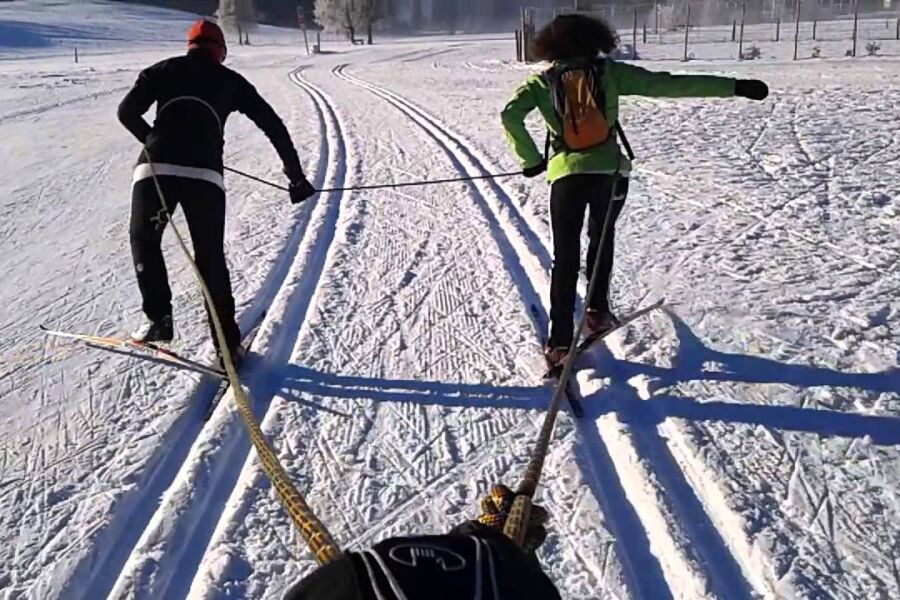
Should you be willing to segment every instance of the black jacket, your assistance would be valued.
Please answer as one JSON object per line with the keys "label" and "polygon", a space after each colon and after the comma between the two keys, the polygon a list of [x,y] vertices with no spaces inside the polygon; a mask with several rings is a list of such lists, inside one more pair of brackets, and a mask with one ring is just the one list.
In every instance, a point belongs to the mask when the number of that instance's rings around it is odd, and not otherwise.
{"label": "black jacket", "polygon": [[489,600],[560,600],[560,595],[533,556],[527,554],[501,534],[476,523],[471,523],[458,528],[449,535],[387,539],[366,551],[347,553],[315,571],[287,592],[283,600],[393,600],[404,597],[410,600],[467,600],[474,597]]}
{"label": "black jacket", "polygon": [[[230,113],[238,111],[250,118],[269,138],[283,162],[286,174],[292,182],[303,177],[301,165],[287,129],[272,108],[244,77],[210,58],[203,52],[194,50],[185,55],[164,60],[142,71],[135,84],[122,101],[118,110],[119,120],[147,149],[153,162],[211,169],[221,173],[223,169],[224,124]],[[152,128],[142,117],[155,101],[157,105],[157,116]],[[142,151],[138,163],[149,162]]]}

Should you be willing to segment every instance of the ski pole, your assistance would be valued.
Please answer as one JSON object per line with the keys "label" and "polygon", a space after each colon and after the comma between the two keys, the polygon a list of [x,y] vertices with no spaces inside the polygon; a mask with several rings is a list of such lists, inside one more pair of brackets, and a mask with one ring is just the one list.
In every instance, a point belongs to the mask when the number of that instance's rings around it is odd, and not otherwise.
{"label": "ski pole", "polygon": [[556,389],[545,417],[532,455],[509,512],[503,531],[505,535],[520,547],[523,543],[531,512],[533,498],[540,480],[560,407],[573,369],[575,352],[581,332],[584,327],[591,297],[596,286],[605,242],[613,222],[612,215],[618,184],[621,176],[618,171],[611,176],[611,194],[600,236],[597,254],[595,258],[584,304]]}
{"label": "ski pole", "polygon": [[148,150],[145,144],[143,151],[149,165],[156,192],[180,247],[187,259],[196,278],[209,311],[215,336],[222,353],[227,378],[231,385],[239,416],[245,426],[252,445],[256,450],[263,469],[276,491],[284,509],[295,525],[319,564],[324,565],[338,558],[341,552],[333,537],[316,515],[290,479],[272,447],[262,432],[261,427],[255,416],[248,396],[241,384],[230,352],[216,305],[196,261],[188,249],[185,241],[172,219],[159,178]]}
{"label": "ski pole", "polygon": [[[322,193],[384,189],[388,189],[452,183],[517,176],[522,175],[522,171],[508,172],[451,178],[383,184],[377,184],[317,189],[316,193]],[[230,167],[223,167],[228,171],[282,191],[289,191],[289,188]]]}

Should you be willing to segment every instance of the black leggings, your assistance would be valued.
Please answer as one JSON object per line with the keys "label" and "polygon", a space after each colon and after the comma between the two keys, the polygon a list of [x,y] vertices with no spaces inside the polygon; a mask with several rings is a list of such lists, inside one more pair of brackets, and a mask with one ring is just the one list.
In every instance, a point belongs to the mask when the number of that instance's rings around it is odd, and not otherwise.
{"label": "black leggings", "polygon": [[[590,277],[599,246],[603,226],[610,203],[614,177],[610,175],[592,174],[569,175],[554,182],[551,188],[551,217],[554,251],[551,287],[550,335],[549,344],[554,347],[567,346],[571,343],[574,333],[573,319],[581,254],[580,245],[585,209],[590,206],[588,229],[589,245],[585,267],[586,276]],[[588,301],[589,308],[609,312],[608,294],[613,262],[615,235],[615,223],[623,208],[628,189],[628,178],[618,177],[615,198],[612,204],[611,222],[602,251],[597,283],[593,295]]]}
{"label": "black leggings", "polygon": [[[235,320],[235,304],[231,289],[230,278],[224,254],[225,194],[221,188],[207,181],[171,176],[160,176],[159,181],[170,212],[174,213],[177,206],[181,205],[193,243],[196,263],[209,290],[224,330],[226,341],[232,349],[240,344],[240,333]],[[161,247],[162,235],[168,222],[167,213],[163,208],[152,179],[143,179],[133,186],[130,232],[131,249],[138,282],[143,301],[142,308],[149,319],[156,320],[172,312],[172,297]],[[214,343],[219,347],[210,316],[209,323]]]}

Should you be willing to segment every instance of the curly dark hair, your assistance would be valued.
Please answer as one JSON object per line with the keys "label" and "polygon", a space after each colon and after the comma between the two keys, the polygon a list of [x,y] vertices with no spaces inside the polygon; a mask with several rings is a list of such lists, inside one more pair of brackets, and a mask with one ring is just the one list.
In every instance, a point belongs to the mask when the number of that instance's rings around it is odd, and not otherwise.
{"label": "curly dark hair", "polygon": [[608,56],[617,46],[619,41],[616,32],[603,20],[579,14],[558,15],[552,22],[540,30],[533,42],[532,48],[535,57],[541,60],[554,61],[580,58],[593,59],[601,53]]}

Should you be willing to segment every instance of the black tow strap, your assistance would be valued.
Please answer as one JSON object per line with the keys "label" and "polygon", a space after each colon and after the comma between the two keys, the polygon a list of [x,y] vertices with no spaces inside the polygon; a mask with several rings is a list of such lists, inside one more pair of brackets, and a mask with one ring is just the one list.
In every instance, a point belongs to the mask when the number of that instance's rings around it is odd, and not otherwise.
{"label": "black tow strap", "polygon": [[[630,161],[635,161],[635,155],[625,133],[618,120],[615,123],[615,129],[620,139]],[[547,131],[545,142],[544,158],[545,162],[549,162],[551,143],[551,133],[549,129]]]}

